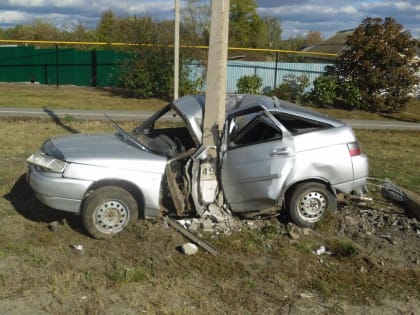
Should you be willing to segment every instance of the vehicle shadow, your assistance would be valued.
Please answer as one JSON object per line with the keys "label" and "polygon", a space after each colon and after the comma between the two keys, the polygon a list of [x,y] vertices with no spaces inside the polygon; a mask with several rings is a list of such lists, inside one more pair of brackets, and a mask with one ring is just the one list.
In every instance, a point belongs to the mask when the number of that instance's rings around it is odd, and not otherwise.
{"label": "vehicle shadow", "polygon": [[43,110],[48,116],[52,118],[52,119],[56,124],[64,129],[69,132],[74,134],[79,133],[80,133],[79,131],[63,123],[63,121],[56,115],[54,111],[49,109],[44,106],[43,109]]}
{"label": "vehicle shadow", "polygon": [[74,230],[80,232],[82,229],[79,217],[70,213],[56,210],[43,205],[36,197],[32,190],[26,181],[26,174],[22,174],[15,183],[10,192],[3,197],[10,202],[18,213],[27,219],[36,222],[50,223],[56,221],[64,223],[65,222]]}

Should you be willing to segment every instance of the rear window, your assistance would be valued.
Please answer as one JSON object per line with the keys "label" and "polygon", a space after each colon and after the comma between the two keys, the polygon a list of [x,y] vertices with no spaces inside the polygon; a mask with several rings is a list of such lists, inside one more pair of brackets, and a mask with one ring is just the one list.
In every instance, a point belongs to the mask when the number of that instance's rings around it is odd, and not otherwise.
{"label": "rear window", "polygon": [[297,135],[329,128],[333,127],[328,124],[317,121],[291,115],[283,113],[272,113],[282,125],[293,135]]}

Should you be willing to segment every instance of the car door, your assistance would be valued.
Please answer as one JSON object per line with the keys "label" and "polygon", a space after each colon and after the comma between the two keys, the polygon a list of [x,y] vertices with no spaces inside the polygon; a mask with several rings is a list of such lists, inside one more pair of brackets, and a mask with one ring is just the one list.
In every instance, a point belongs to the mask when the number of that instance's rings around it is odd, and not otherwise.
{"label": "car door", "polygon": [[240,113],[228,118],[227,123],[228,127],[224,139],[225,148],[221,159],[221,181],[225,197],[232,211],[239,213],[250,212],[275,206],[281,188],[293,166],[294,160],[294,151],[293,138],[288,132],[276,119],[272,114],[267,111],[259,109],[255,111]]}

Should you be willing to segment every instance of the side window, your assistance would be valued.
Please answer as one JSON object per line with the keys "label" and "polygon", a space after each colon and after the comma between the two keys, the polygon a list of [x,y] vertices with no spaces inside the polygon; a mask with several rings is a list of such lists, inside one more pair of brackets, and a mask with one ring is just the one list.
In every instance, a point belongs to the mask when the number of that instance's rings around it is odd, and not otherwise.
{"label": "side window", "polygon": [[274,115],[283,126],[293,135],[297,135],[313,131],[329,128],[331,127],[330,125],[316,121],[303,118],[285,114],[283,113],[275,113]]}
{"label": "side window", "polygon": [[281,139],[282,135],[281,130],[278,129],[269,118],[262,113],[257,115],[254,113],[236,117],[235,118],[235,127],[230,134],[228,146],[230,148],[266,142]]}

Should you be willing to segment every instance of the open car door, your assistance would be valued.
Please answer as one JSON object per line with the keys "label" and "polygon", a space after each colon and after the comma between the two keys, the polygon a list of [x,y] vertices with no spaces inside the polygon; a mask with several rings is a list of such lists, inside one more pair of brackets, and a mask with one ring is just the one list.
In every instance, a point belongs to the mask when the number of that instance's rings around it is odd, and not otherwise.
{"label": "open car door", "polygon": [[227,202],[234,213],[241,213],[253,212],[275,207],[281,189],[294,164],[294,151],[293,138],[289,133],[276,119],[270,112],[260,107],[246,110],[235,113],[228,117],[224,139],[224,150],[221,160],[221,179],[223,191]]}

